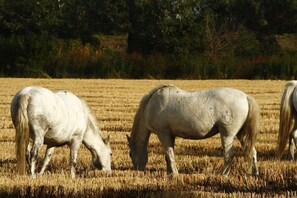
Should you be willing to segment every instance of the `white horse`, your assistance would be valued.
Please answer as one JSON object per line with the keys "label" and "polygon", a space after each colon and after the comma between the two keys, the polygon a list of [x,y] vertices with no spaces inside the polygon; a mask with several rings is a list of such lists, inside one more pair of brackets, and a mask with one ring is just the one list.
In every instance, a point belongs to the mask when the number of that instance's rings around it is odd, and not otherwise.
{"label": "white horse", "polygon": [[[17,168],[19,174],[25,174],[25,157],[30,165],[30,172],[32,177],[35,178],[35,166],[39,150],[43,144],[47,144],[46,152],[40,174],[43,174],[50,160],[55,148],[66,144],[70,145],[71,176],[75,178],[75,168],[77,160],[77,152],[82,142],[91,153],[93,158],[93,163],[96,168],[102,168],[102,170],[111,171],[111,151],[109,143],[109,136],[104,138],[94,118],[85,102],[69,91],[61,91],[54,93],[47,89],[40,87],[26,87],[18,92],[13,98],[11,106],[11,117],[16,130],[16,148]],[[29,137],[34,141],[30,151]]]}
{"label": "white horse", "polygon": [[174,154],[174,145],[176,137],[181,137],[187,139],[203,139],[211,137],[218,133],[221,135],[221,140],[224,152],[224,165],[223,174],[229,174],[231,163],[234,157],[233,142],[236,135],[244,148],[248,158],[252,157],[252,175],[258,175],[257,158],[257,153],[254,147],[259,125],[259,119],[260,115],[258,106],[255,100],[246,94],[238,90],[229,88],[220,88],[203,91],[189,92],[180,89],[170,85],[162,85],[155,88],[142,98],[138,111],[136,113],[130,137],[127,135],[133,165],[135,170],[144,170],[148,159],[147,147],[149,138],[151,132],[155,132],[165,149],[165,157],[167,165],[167,174],[178,174]]}
{"label": "white horse", "polygon": [[283,156],[286,145],[289,139],[289,158],[293,160],[294,160],[295,148],[297,145],[297,121],[296,123],[297,117],[297,81],[289,81],[286,85],[282,96],[280,108],[280,119],[278,135],[278,139],[276,153],[277,158],[281,158]]}

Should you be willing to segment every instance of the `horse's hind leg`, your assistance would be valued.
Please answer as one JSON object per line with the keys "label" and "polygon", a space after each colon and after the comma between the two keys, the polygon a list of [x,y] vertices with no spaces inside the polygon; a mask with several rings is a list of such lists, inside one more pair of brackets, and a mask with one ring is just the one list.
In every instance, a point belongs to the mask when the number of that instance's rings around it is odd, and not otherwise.
{"label": "horse's hind leg", "polygon": [[55,149],[55,147],[53,147],[47,146],[46,152],[45,155],[43,162],[42,168],[41,169],[40,174],[43,174],[51,159],[53,153]]}
{"label": "horse's hind leg", "polygon": [[167,174],[178,174],[178,170],[176,165],[174,153],[174,147],[175,137],[173,136],[169,133],[165,133],[159,132],[157,135],[160,141],[164,147],[165,149],[165,156],[167,167]]}
{"label": "horse's hind leg", "polygon": [[38,153],[40,149],[43,144],[44,140],[44,137],[39,135],[35,135],[35,139],[34,139],[32,148],[30,154],[30,169],[31,175],[34,179],[35,177],[35,168],[38,155]]}
{"label": "horse's hind leg", "polygon": [[[252,149],[252,175],[255,176],[259,175],[258,167],[257,162],[257,152],[254,146]],[[238,139],[240,142],[242,147],[244,148],[244,143],[241,137],[242,136],[237,135]]]}
{"label": "horse's hind leg", "polygon": [[294,125],[292,130],[290,134],[289,141],[289,157],[288,155],[289,160],[294,160],[295,156],[295,147],[297,147],[297,116],[295,112],[294,114]]}
{"label": "horse's hind leg", "polygon": [[233,142],[234,138],[233,136],[223,136],[221,133],[221,139],[224,152],[224,168],[222,174],[224,175],[228,175],[231,169],[231,164],[233,160],[235,154],[233,146]]}
{"label": "horse's hind leg", "polygon": [[294,160],[295,154],[295,147],[297,147],[297,126],[296,126],[297,124],[295,124],[295,125],[291,133],[289,143],[289,158],[290,160]]}

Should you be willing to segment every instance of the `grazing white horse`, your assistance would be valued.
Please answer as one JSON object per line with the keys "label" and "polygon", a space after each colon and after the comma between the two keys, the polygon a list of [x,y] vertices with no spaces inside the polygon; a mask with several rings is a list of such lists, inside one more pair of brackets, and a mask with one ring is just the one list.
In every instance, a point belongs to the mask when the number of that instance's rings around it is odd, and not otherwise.
{"label": "grazing white horse", "polygon": [[280,108],[280,118],[278,135],[278,139],[276,153],[277,158],[281,158],[283,155],[288,141],[289,139],[289,159],[290,157],[293,161],[294,160],[295,148],[297,145],[297,90],[297,81],[289,81],[285,86],[285,88],[282,96]]}
{"label": "grazing white horse", "polygon": [[[46,152],[40,174],[44,173],[53,153],[55,148],[66,144],[70,145],[71,176],[75,178],[75,168],[77,160],[77,152],[82,142],[91,153],[93,158],[93,163],[96,168],[101,168],[108,171],[111,170],[111,151],[109,143],[109,137],[104,138],[94,118],[85,102],[69,91],[61,91],[54,93],[47,89],[40,87],[26,87],[18,92],[13,98],[11,106],[11,117],[16,130],[16,148],[17,168],[19,174],[25,174],[25,157],[29,163],[31,176],[35,178],[35,166],[39,150],[43,144],[47,144]],[[33,140],[33,145],[30,151],[29,137]]]}
{"label": "grazing white horse", "polygon": [[148,159],[147,147],[149,138],[151,132],[155,132],[165,149],[165,157],[167,165],[167,174],[174,174],[178,173],[174,155],[174,148],[175,138],[179,137],[187,139],[205,139],[213,136],[219,132],[221,136],[221,140],[224,152],[224,165],[223,174],[229,174],[231,163],[234,157],[233,142],[235,135],[245,149],[247,159],[252,157],[252,175],[258,175],[257,160],[257,153],[254,147],[259,125],[259,119],[260,115],[258,106],[255,100],[246,94],[238,90],[229,88],[220,88],[203,91],[188,92],[170,85],[162,85],[155,88],[142,98],[139,108],[135,116],[133,125],[131,135],[127,136],[133,165],[135,170],[144,170]]}

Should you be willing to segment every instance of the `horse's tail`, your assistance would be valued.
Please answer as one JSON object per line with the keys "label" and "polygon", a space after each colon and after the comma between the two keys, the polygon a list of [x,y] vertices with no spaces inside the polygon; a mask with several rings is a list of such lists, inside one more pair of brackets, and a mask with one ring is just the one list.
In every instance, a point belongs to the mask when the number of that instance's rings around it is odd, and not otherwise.
{"label": "horse's tail", "polygon": [[260,111],[259,107],[257,103],[253,97],[247,96],[248,104],[249,108],[247,117],[244,125],[241,131],[241,140],[242,140],[246,156],[246,158],[250,158],[252,155],[252,151],[254,147],[257,137],[258,129],[259,131],[260,115]]}
{"label": "horse's tail", "polygon": [[18,101],[17,105],[18,107],[16,116],[15,120],[16,136],[15,134],[16,148],[17,169],[17,170],[19,174],[23,175],[26,171],[25,164],[26,160],[26,156],[25,155],[27,146],[29,142],[29,129],[27,109],[28,104],[30,96],[28,95],[21,95],[19,100]]}
{"label": "horse's tail", "polygon": [[276,152],[276,156],[277,158],[281,158],[284,152],[286,145],[288,141],[291,129],[292,129],[293,123],[294,108],[292,98],[292,94],[297,84],[297,81],[291,81],[286,84],[285,89],[282,96],[280,110],[280,120],[279,125],[278,138]]}

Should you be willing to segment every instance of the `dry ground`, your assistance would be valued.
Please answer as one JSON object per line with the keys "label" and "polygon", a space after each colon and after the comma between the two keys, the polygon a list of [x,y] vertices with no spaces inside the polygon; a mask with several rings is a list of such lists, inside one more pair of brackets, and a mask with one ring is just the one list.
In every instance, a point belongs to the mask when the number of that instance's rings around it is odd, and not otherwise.
{"label": "dry ground", "polygon": [[[285,196],[297,196],[296,162],[291,162],[286,160],[278,161],[274,159],[274,152],[277,136],[279,117],[279,104],[286,81],[212,80],[201,80],[197,81],[187,80],[90,80],[68,79],[19,79],[1,78],[0,83],[0,197],[26,196],[31,197],[104,197],[191,197],[196,196],[201,197],[239,197],[252,196],[256,197]],[[142,96],[154,87],[162,83],[170,83],[186,90],[200,90],[224,86],[237,88],[255,97],[261,108],[262,121],[257,144],[260,176],[254,178],[249,175],[250,171],[243,159],[242,150],[237,140],[235,144],[237,155],[233,163],[231,174],[227,177],[219,175],[223,165],[220,139],[218,135],[206,140],[191,140],[177,139],[175,149],[177,164],[180,172],[179,176],[172,178],[166,177],[166,166],[163,153],[163,149],[155,135],[151,136],[149,144],[149,160],[146,173],[133,171],[126,139],[126,135],[130,133],[134,115]],[[113,152],[112,173],[105,173],[94,169],[91,163],[91,156],[83,145],[80,149],[78,155],[77,176],[74,180],[70,178],[69,161],[69,150],[67,146],[56,149],[54,156],[46,174],[34,180],[27,176],[18,176],[15,169],[16,165],[14,142],[14,131],[10,117],[10,103],[14,94],[20,89],[29,85],[43,86],[55,91],[62,89],[70,90],[87,101],[93,113],[98,120],[103,132],[111,135],[111,144]],[[40,153],[39,164],[44,153],[44,146]]]}

